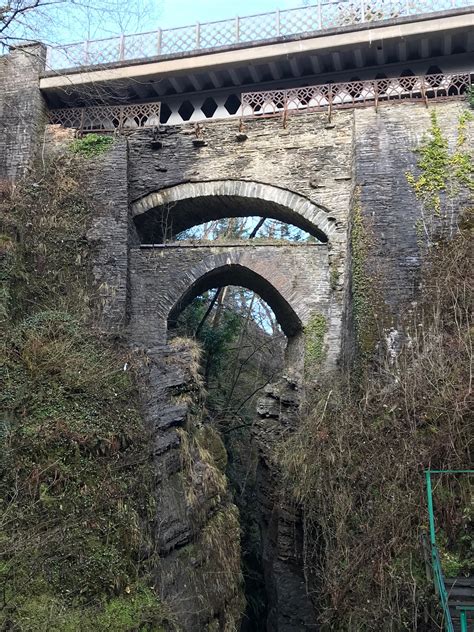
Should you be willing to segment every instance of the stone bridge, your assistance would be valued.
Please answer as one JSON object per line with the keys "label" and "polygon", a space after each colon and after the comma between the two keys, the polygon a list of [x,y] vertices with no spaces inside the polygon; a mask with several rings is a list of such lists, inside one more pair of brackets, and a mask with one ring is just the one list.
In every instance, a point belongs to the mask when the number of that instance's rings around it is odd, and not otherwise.
{"label": "stone bridge", "polygon": [[293,359],[303,359],[303,347],[299,344],[304,328],[313,316],[317,314],[334,323],[328,345],[331,351],[330,356],[333,361],[338,357],[340,350],[339,324],[341,319],[340,308],[331,301],[328,258],[328,247],[324,244],[249,244],[245,242],[204,246],[173,242],[162,247],[150,249],[132,248],[130,255],[130,333],[136,342],[147,347],[155,347],[166,343],[168,327],[172,327],[179,313],[197,296],[208,289],[229,285],[239,285],[254,291],[262,297],[274,310],[276,317],[289,341],[289,350]]}
{"label": "stone bridge", "polygon": [[[226,285],[241,285],[259,294],[272,308],[289,342],[283,381],[267,387],[256,412],[251,438],[258,451],[254,498],[269,606],[268,629],[283,632],[311,629],[314,613],[306,590],[302,558],[302,527],[298,511],[281,495],[272,450],[273,443],[297,421],[302,390],[298,388],[309,324],[313,316],[324,317],[323,361],[316,368],[316,374],[351,358],[355,344],[355,327],[362,304],[379,318],[382,308],[387,327],[399,328],[409,314],[419,285],[421,257],[416,226],[420,218],[420,205],[405,174],[417,172],[417,152],[432,124],[430,104],[402,103],[395,105],[301,114],[286,120],[264,116],[247,120],[209,121],[199,127],[174,126],[139,129],[116,136],[108,151],[86,162],[83,180],[96,211],[87,238],[94,247],[93,271],[99,296],[103,329],[123,335],[130,346],[142,350],[148,361],[139,385],[145,419],[152,432],[157,498],[156,539],[161,556],[157,584],[187,632],[234,629],[228,619],[232,604],[238,612],[239,577],[214,594],[216,573],[205,560],[196,561],[196,548],[211,519],[228,511],[231,501],[228,491],[212,494],[201,485],[212,469],[201,460],[193,491],[199,498],[199,515],[193,519],[187,499],[183,460],[183,436],[204,424],[186,403],[198,390],[195,370],[193,390],[189,351],[171,345],[167,335],[183,308],[205,290]],[[27,169],[34,147],[41,147],[45,158],[57,151],[56,143],[73,138],[69,130],[51,125],[44,134],[41,100],[28,77],[26,60],[15,71],[21,88],[6,95],[0,103],[11,118],[11,133],[0,135],[0,180],[7,184]],[[181,232],[214,219],[248,216],[272,218],[294,225],[315,237],[314,243],[252,241],[194,242],[176,239]],[[456,100],[437,104],[438,120],[451,151],[456,147],[459,119],[466,105]],[[368,305],[364,290],[376,283],[378,305]],[[465,122],[466,147],[472,146],[472,123]]]}
{"label": "stone bridge", "polygon": [[[368,110],[340,111],[332,115],[308,114],[293,118],[286,128],[278,118],[247,121],[244,128],[235,121],[209,123],[198,145],[193,128],[169,127],[154,133],[150,130],[139,130],[116,140],[108,154],[94,161],[88,186],[97,204],[97,214],[88,237],[97,243],[95,273],[102,296],[106,326],[127,330],[131,343],[151,347],[165,343],[167,327],[181,308],[202,291],[221,284],[242,285],[258,292],[271,305],[291,343],[315,311],[324,315],[328,324],[325,344],[329,368],[352,351],[353,305],[351,299],[352,265],[350,229],[356,215],[362,217],[370,234],[369,263],[394,326],[404,315],[403,306],[412,299],[417,280],[419,261],[416,225],[418,215],[417,202],[404,174],[416,169],[417,154],[413,151],[430,127],[430,109],[411,104]],[[316,244],[247,243],[194,243],[175,240],[180,232],[215,218],[257,216],[277,219],[301,228],[316,238]],[[459,115],[463,106],[457,102],[438,105],[442,126],[450,144],[454,146]]]}
{"label": "stone bridge", "polygon": [[[150,347],[166,343],[166,331],[180,313],[196,296],[209,289],[226,285],[240,285],[256,292],[271,306],[292,347],[300,349],[291,356],[303,358],[303,346],[299,344],[305,326],[316,313],[331,322],[330,358],[333,362],[340,352],[341,305],[336,305],[331,297],[329,278],[329,251],[333,238],[337,245],[337,221],[329,209],[287,189],[247,180],[214,180],[183,183],[147,194],[132,204],[131,213],[136,231],[135,239],[141,244],[130,251],[130,332],[135,342]],[[320,243],[310,244],[263,242],[224,242],[211,244],[173,241],[177,234],[201,223],[225,217],[243,217],[261,216],[291,223],[317,238]]]}

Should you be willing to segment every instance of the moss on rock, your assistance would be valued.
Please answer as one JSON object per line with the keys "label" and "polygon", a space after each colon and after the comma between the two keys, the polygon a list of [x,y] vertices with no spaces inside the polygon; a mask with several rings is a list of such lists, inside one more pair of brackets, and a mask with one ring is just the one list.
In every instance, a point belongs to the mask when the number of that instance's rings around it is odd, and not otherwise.
{"label": "moss on rock", "polygon": [[304,330],[305,340],[305,372],[308,378],[312,375],[315,370],[317,371],[323,362],[326,353],[325,346],[325,336],[327,332],[328,326],[326,318],[321,313],[315,313],[310,318]]}
{"label": "moss on rock", "polygon": [[153,592],[151,574],[156,554],[152,530],[155,516],[153,497],[154,477],[147,430],[140,415],[134,375],[141,359],[102,334],[94,325],[95,300],[90,271],[91,248],[85,237],[91,220],[91,210],[81,185],[83,159],[69,153],[46,167],[44,172],[19,184],[11,196],[0,203],[2,242],[2,336],[0,342],[3,388],[0,398],[2,408],[0,478],[0,583],[3,588],[3,606],[0,612],[0,629],[81,631],[96,630],[160,630],[169,617]]}

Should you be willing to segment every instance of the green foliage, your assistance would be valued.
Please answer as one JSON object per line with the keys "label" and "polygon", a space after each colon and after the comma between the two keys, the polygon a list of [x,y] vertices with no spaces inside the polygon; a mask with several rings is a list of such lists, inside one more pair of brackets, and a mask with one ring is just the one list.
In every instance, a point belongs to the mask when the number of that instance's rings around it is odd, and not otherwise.
{"label": "green foliage", "polygon": [[462,560],[457,552],[453,552],[445,549],[441,549],[439,550],[441,564],[445,577],[456,577],[460,576],[465,567],[465,562]]}
{"label": "green foliage", "polygon": [[0,397],[2,420],[0,427],[0,568],[1,582],[0,629],[85,631],[90,630],[159,630],[164,619],[163,606],[148,587],[156,555],[152,532],[154,519],[153,478],[149,436],[139,412],[134,376],[141,360],[93,328],[94,297],[90,271],[90,247],[85,238],[91,216],[87,199],[81,191],[81,162],[68,155],[46,167],[40,178],[23,183],[0,205],[2,238],[3,324],[0,343],[2,391]]}
{"label": "green foliage", "polygon": [[109,136],[94,134],[88,134],[82,138],[74,141],[71,145],[71,151],[76,154],[78,154],[87,158],[98,156],[106,152],[110,147],[113,142],[113,138]]}
{"label": "green foliage", "polygon": [[420,215],[417,226],[421,244],[426,243],[429,247],[436,238],[443,238],[447,236],[452,236],[452,227],[456,224],[454,220],[455,206],[452,201],[457,199],[462,188],[474,193],[474,166],[471,152],[465,149],[467,124],[474,119],[472,115],[467,109],[459,116],[456,145],[454,151],[450,152],[447,139],[443,134],[437,116],[436,110],[430,112],[431,124],[428,136],[416,151],[420,156],[417,165],[419,172],[417,176],[411,173],[406,173],[406,177],[420,203]]}
{"label": "green foliage", "polygon": [[159,605],[153,592],[145,588],[141,588],[137,593],[113,598],[103,604],[93,607],[84,606],[71,608],[65,601],[46,594],[26,598],[18,609],[18,619],[21,623],[21,632],[130,632],[134,630],[140,630],[144,632],[163,632],[166,628],[162,626],[167,622],[167,615]]}
{"label": "green foliage", "polygon": [[436,538],[442,568],[446,577],[468,576],[474,572],[474,476],[467,474],[451,475],[445,474],[436,476],[436,485],[433,491],[433,497],[437,529]]}
{"label": "green foliage", "polygon": [[431,121],[430,136],[422,146],[417,150],[420,155],[418,166],[422,173],[416,178],[411,174],[407,174],[408,181],[412,186],[417,196],[421,199],[438,214],[440,213],[441,205],[440,193],[446,189],[446,185],[449,174],[449,167],[450,163],[447,140],[443,135],[437,119],[436,111],[434,109],[430,114]]}
{"label": "green foliage", "polygon": [[315,368],[319,368],[324,358],[325,352],[325,347],[324,342],[327,329],[327,323],[325,317],[321,314],[315,313],[310,318],[304,330],[305,338],[305,364],[306,372],[311,374]]}
{"label": "green foliage", "polygon": [[[225,351],[230,343],[237,337],[241,321],[238,315],[232,310],[224,310],[218,326],[213,326],[211,318],[208,318],[204,323],[198,336],[198,340],[202,345],[204,354],[212,357],[212,374],[215,375],[221,370],[222,364],[225,360]],[[179,331],[185,335],[193,337],[207,309],[208,304],[205,297],[199,297],[180,315],[179,327]],[[209,293],[214,295],[215,290]]]}

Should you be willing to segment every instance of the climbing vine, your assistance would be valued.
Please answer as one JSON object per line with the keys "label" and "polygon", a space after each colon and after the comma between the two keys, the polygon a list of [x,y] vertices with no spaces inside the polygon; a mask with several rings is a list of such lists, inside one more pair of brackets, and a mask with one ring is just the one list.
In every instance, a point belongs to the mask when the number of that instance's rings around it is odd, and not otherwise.
{"label": "climbing vine", "polygon": [[352,296],[353,312],[357,344],[360,357],[364,358],[374,351],[378,338],[377,317],[376,308],[378,304],[375,279],[368,269],[368,255],[371,244],[370,234],[364,222],[360,197],[360,189],[356,189],[354,196],[353,219],[351,234],[352,266]]}
{"label": "climbing vine", "polygon": [[328,325],[325,317],[319,313],[314,313],[305,328],[305,364],[306,374],[309,378],[315,368],[319,368],[325,356],[325,348],[324,341]]}
{"label": "climbing vine", "polygon": [[467,133],[467,124],[474,118],[469,110],[463,111],[458,121],[456,144],[454,150],[450,152],[448,140],[443,134],[435,109],[430,114],[431,123],[428,135],[421,146],[415,150],[419,157],[417,164],[418,176],[408,171],[405,176],[420,203],[420,216],[416,224],[420,245],[431,246],[436,238],[454,235],[459,204],[458,198],[464,188],[470,193],[474,192],[474,167],[471,153],[466,149]]}

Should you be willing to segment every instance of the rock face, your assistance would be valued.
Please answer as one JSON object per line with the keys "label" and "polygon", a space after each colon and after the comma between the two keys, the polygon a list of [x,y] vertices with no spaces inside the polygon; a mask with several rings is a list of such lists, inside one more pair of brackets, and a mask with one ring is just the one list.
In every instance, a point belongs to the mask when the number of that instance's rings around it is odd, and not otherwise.
{"label": "rock face", "polygon": [[[204,395],[199,370],[199,351],[192,341],[177,339],[168,345],[147,350],[146,374],[141,379],[142,401],[148,424],[153,428],[157,510],[156,539],[160,560],[156,573],[156,584],[161,596],[171,607],[185,632],[255,630],[264,629],[274,632],[292,632],[314,629],[315,613],[307,591],[303,568],[303,537],[301,517],[297,508],[282,493],[275,453],[278,443],[296,424],[301,395],[296,381],[288,377],[266,387],[257,407],[257,415],[249,436],[255,454],[253,478],[251,483],[242,469],[234,478],[237,507],[229,490],[226,474],[227,456],[220,435],[205,422]],[[241,567],[242,557],[249,558],[259,579],[260,613],[251,612],[241,621],[245,605]],[[254,598],[253,589],[247,582],[247,599]]]}
{"label": "rock face", "polygon": [[231,442],[228,446],[231,462],[228,472],[234,492],[234,500],[239,508],[241,516],[243,565],[246,582],[247,607],[240,632],[254,632],[264,630],[275,632],[292,632],[317,629],[315,611],[307,590],[307,584],[304,574],[302,518],[298,509],[283,491],[277,461],[277,452],[281,441],[297,423],[302,394],[297,381],[287,376],[265,388],[264,394],[258,401],[256,418],[245,438],[241,439],[243,445],[239,446]]}
{"label": "rock face", "polygon": [[279,442],[296,425],[301,397],[301,393],[297,383],[288,377],[282,377],[277,383],[266,387],[265,394],[257,404],[257,419],[253,429],[254,440],[258,446],[259,458],[256,475],[256,488],[257,512],[262,542],[264,575],[268,604],[266,627],[267,631],[288,632],[316,629],[314,608],[307,591],[307,585],[304,574],[302,517],[293,502],[283,491],[275,455]]}
{"label": "rock face", "polygon": [[179,623],[186,632],[237,631],[243,606],[242,578],[240,567],[240,528],[238,511],[230,496],[223,468],[225,461],[222,456],[225,451],[218,435],[203,424],[203,395],[199,372],[198,350],[188,341],[178,341],[167,346],[150,350],[147,354],[147,374],[142,376],[141,385],[143,409],[154,436],[154,456],[156,468],[156,545],[161,558],[156,573],[156,585],[161,597],[169,604]]}

